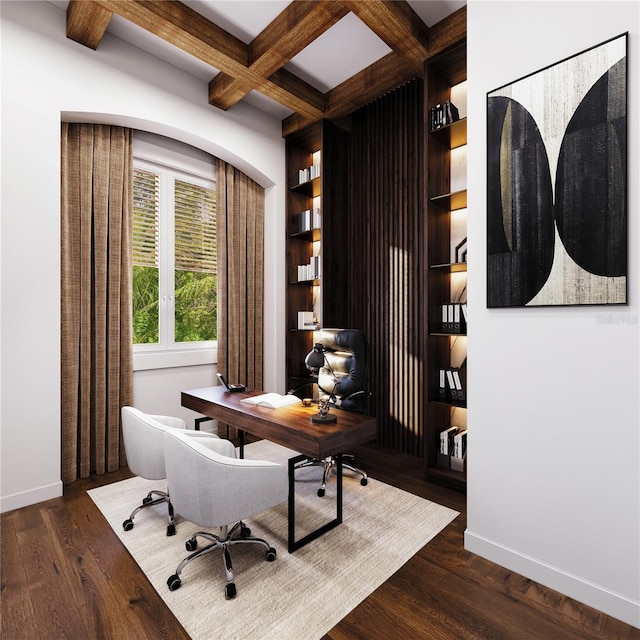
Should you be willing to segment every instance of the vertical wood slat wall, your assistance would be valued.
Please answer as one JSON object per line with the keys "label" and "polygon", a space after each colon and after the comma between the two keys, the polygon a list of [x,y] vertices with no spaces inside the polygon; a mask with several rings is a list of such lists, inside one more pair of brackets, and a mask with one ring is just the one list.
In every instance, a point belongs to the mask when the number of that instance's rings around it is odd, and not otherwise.
{"label": "vertical wood slat wall", "polygon": [[425,402],[424,359],[427,325],[423,301],[425,278],[424,180],[423,151],[424,146],[423,81],[417,78],[353,114],[348,168],[349,202],[348,221],[349,275],[345,283],[347,289],[344,304],[348,310],[350,327],[365,330],[371,349],[371,409],[378,422],[377,443],[405,454],[422,456],[425,422]]}

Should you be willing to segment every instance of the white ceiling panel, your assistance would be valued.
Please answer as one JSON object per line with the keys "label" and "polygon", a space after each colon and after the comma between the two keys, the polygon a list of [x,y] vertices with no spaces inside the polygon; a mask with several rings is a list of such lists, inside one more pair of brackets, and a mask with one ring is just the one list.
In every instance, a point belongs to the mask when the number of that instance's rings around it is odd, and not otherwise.
{"label": "white ceiling panel", "polygon": [[359,19],[354,14],[349,13],[293,58],[284,68],[301,78],[320,91],[325,92],[333,88],[392,51],[390,48]]}

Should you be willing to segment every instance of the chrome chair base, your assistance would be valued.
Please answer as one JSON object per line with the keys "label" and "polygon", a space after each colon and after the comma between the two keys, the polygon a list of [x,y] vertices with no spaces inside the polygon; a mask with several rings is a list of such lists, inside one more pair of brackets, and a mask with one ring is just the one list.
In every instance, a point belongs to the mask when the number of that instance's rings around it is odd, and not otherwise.
{"label": "chrome chair base", "polygon": [[[319,497],[324,497],[326,490],[326,485],[329,477],[336,464],[335,458],[332,455],[322,460],[312,459],[306,460],[297,465],[298,469],[310,466],[323,466],[323,472],[321,485],[317,492]],[[350,454],[343,454],[343,472],[346,469],[361,477],[360,484],[365,487],[368,483],[368,475],[364,471],[344,461],[354,460],[354,456]]]}
{"label": "chrome chair base", "polygon": [[133,520],[136,514],[141,510],[147,507],[163,503],[167,503],[168,507],[168,522],[166,535],[169,536],[175,535],[174,512],[168,492],[165,492],[157,490],[151,490],[142,501],[141,505],[134,509],[128,519],[123,522],[123,529],[126,531],[130,531],[134,526]]}
{"label": "chrome chair base", "polygon": [[[193,552],[179,563],[175,573],[168,578],[167,583],[170,590],[174,591],[181,586],[180,574],[189,563],[199,557],[220,549],[222,553],[226,579],[224,591],[226,600],[235,598],[236,592],[231,558],[229,547],[236,544],[258,544],[266,549],[266,560],[272,563],[276,558],[276,550],[263,539],[251,536],[251,530],[241,522],[237,522],[227,533],[227,527],[222,527],[220,536],[210,532],[200,531],[194,534],[192,538],[186,541],[185,546],[187,551]],[[212,543],[198,549],[198,536]]]}

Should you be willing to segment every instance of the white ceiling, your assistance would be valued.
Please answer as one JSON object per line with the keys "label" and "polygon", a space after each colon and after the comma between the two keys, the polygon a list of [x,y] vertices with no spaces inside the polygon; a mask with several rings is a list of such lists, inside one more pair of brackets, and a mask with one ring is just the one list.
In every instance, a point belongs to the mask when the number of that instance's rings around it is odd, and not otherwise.
{"label": "white ceiling", "polygon": [[[292,59],[285,68],[324,93],[390,52],[389,47],[351,12]],[[191,8],[247,44],[251,41],[289,4],[289,0],[182,0]],[[125,41],[208,83],[219,71],[170,44],[114,14],[106,32]],[[429,28],[466,4],[466,0],[407,0],[409,5]],[[255,107],[281,119],[292,113],[289,109],[253,90],[244,100]],[[50,0],[54,4],[66,10],[69,0]]]}

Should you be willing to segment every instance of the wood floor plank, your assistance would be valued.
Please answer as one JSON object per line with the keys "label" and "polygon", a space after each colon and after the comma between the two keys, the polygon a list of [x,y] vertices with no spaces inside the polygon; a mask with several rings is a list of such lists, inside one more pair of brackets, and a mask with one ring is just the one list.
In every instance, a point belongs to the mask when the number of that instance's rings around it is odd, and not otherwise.
{"label": "wood floor plank", "polygon": [[[68,507],[81,533],[83,544],[110,585],[113,592],[111,600],[122,604],[124,610],[122,615],[128,633],[138,638],[187,640],[189,637],[134,561],[90,498],[86,494],[68,502]],[[111,637],[122,637],[120,634]]]}
{"label": "wood floor plank", "polygon": [[1,574],[2,578],[0,596],[0,616],[2,620],[2,632],[1,637],[10,638],[18,638],[22,635],[36,639],[35,614],[14,525],[17,513],[15,511],[8,514],[3,514],[0,523],[0,538],[1,542],[0,557]]}
{"label": "wood floor plank", "polygon": [[[81,619],[73,601],[69,596],[69,586],[65,578],[64,571],[57,557],[48,531],[41,517],[38,525],[21,529],[17,534],[17,540],[21,555],[27,582],[34,608],[34,622],[37,629],[36,638],[83,638],[90,637],[90,630],[85,627]],[[21,632],[14,640],[32,640],[33,636],[28,636]]]}

